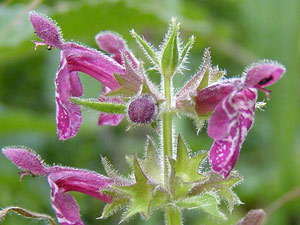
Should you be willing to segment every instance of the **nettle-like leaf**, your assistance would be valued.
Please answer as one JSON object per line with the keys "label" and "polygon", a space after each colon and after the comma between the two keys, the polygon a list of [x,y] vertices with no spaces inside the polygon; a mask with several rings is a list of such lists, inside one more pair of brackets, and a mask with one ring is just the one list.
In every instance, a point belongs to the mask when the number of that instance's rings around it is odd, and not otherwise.
{"label": "nettle-like leaf", "polygon": [[122,104],[115,103],[111,102],[100,102],[99,100],[95,99],[83,99],[75,97],[70,97],[69,100],[73,103],[77,105],[83,106],[87,108],[102,112],[106,113],[117,114],[123,114],[125,113],[127,108],[126,105]]}
{"label": "nettle-like leaf", "polygon": [[149,43],[143,38],[137,34],[134,30],[130,30],[132,31],[130,32],[132,36],[136,41],[137,43],[143,51],[149,60],[152,64],[158,67],[159,64],[158,55],[156,52],[156,51],[153,46]]}
{"label": "nettle-like leaf", "polygon": [[225,179],[219,174],[214,172],[210,172],[206,175],[210,178],[208,180],[204,182],[193,187],[193,189],[189,192],[189,196],[196,196],[206,191],[211,190],[215,190],[221,198],[222,199],[226,201],[229,210],[231,213],[235,205],[237,205],[241,204],[241,202],[237,195],[233,192],[232,188],[238,185],[243,181],[243,177],[240,176],[237,172],[233,171],[232,171],[230,175]]}
{"label": "nettle-like leaf", "polygon": [[179,43],[180,43],[178,35],[179,29],[179,25],[173,17],[169,30],[165,39],[165,43],[162,45],[161,58],[161,65],[162,75],[169,78],[173,76],[176,71],[178,64],[179,66],[180,48]]}
{"label": "nettle-like leaf", "polygon": [[220,211],[218,207],[219,203],[219,199],[217,194],[214,192],[209,191],[211,192],[206,192],[200,195],[182,199],[175,202],[177,206],[182,208],[189,209],[200,209],[213,216],[220,219],[225,220],[227,219],[225,215]]}
{"label": "nettle-like leaf", "polygon": [[115,186],[114,188],[129,195],[130,197],[130,205],[126,211],[123,215],[121,221],[122,222],[129,219],[131,217],[138,213],[140,213],[145,219],[149,218],[150,210],[150,205],[152,198],[152,193],[155,187],[155,185],[154,184],[150,184],[143,172],[136,156],[134,156],[133,161],[133,168],[135,180],[135,183],[131,185],[127,186]]}
{"label": "nettle-like leaf", "polygon": [[185,182],[198,182],[207,179],[204,175],[199,172],[199,168],[201,163],[207,155],[207,152],[201,152],[193,156],[190,155],[190,151],[186,146],[183,141],[181,135],[178,136],[177,151],[177,155],[176,160],[175,160],[171,158],[169,160],[175,172],[175,176],[179,177],[180,178]]}
{"label": "nettle-like leaf", "polygon": [[162,170],[158,156],[156,149],[151,138],[148,135],[147,139],[148,137],[146,144],[146,154],[144,159],[138,159],[138,160],[145,175],[151,182],[158,184],[163,184],[163,174]]}
{"label": "nettle-like leaf", "polygon": [[130,199],[123,193],[113,189],[110,189],[106,190],[102,190],[101,192],[110,196],[113,197],[113,202],[109,204],[106,204],[102,212],[101,218],[100,216],[99,219],[103,219],[107,218],[120,210],[124,209],[130,202]]}

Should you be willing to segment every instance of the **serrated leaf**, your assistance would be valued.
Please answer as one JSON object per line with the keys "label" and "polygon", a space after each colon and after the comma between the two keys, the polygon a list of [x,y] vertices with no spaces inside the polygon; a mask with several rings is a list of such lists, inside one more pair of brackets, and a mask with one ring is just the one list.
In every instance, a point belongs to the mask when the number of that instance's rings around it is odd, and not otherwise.
{"label": "serrated leaf", "polygon": [[211,215],[220,219],[225,220],[227,219],[225,215],[218,209],[219,202],[218,198],[216,194],[212,192],[207,192],[200,195],[182,199],[183,200],[176,201],[176,205],[183,208],[190,209],[201,209],[207,213]]}
{"label": "serrated leaf", "polygon": [[170,163],[174,168],[175,172],[175,176],[179,177],[185,182],[189,182],[202,181],[206,179],[205,175],[200,174],[198,170],[201,163],[207,155],[207,152],[203,152],[199,153],[196,155],[191,157],[188,149],[185,145],[182,139],[181,135],[178,136],[177,151],[177,156],[176,160],[172,159],[170,159]]}
{"label": "serrated leaf", "polygon": [[98,219],[102,219],[107,218],[123,208],[130,203],[130,199],[123,195],[122,195],[115,190],[114,189],[110,189],[110,190],[101,191],[104,193],[113,197],[113,202],[109,204],[106,204],[106,205],[103,210],[102,213],[101,217]]}
{"label": "serrated leaf", "polygon": [[102,112],[114,114],[123,114],[125,113],[127,108],[126,105],[109,102],[101,102],[95,99],[82,99],[74,97],[70,97],[69,100],[73,103],[78,105],[83,106],[90,109],[96,110]]}
{"label": "serrated leaf", "polygon": [[147,177],[150,180],[155,183],[159,184],[163,184],[163,173],[161,168],[160,165],[156,149],[154,146],[152,139],[148,136],[148,139],[146,145],[146,152],[145,159],[141,160],[139,160],[139,162],[144,173]]}
{"label": "serrated leaf", "polygon": [[165,204],[168,203],[169,197],[168,193],[166,191],[159,189],[155,190],[154,191],[152,194],[152,199],[150,205],[151,209],[155,208],[159,208],[164,207]]}
{"label": "serrated leaf", "polygon": [[208,180],[203,183],[196,186],[190,191],[189,195],[192,196],[198,195],[206,191],[213,190],[217,191],[219,196],[226,201],[227,205],[228,208],[230,212],[232,211],[235,205],[237,205],[241,204],[241,202],[238,197],[232,190],[232,188],[236,186],[240,183],[241,183],[243,179],[240,175],[235,172],[231,172],[231,174],[225,179],[219,174],[212,172],[208,174]]}
{"label": "serrated leaf", "polygon": [[149,60],[155,65],[158,65],[159,63],[156,52],[155,51],[147,41],[136,33],[134,30],[131,30],[131,34],[132,36],[136,41],[146,55]]}
{"label": "serrated leaf", "polygon": [[161,67],[163,76],[168,78],[172,77],[177,68],[179,64],[179,43],[178,38],[179,24],[174,20],[173,20],[171,25],[169,38],[168,36],[167,38],[167,42],[163,47],[161,59]]}
{"label": "serrated leaf", "polygon": [[122,222],[128,219],[138,213],[140,213],[146,218],[150,217],[149,216],[150,209],[150,205],[152,198],[152,192],[155,186],[151,184],[149,184],[147,179],[144,174],[140,166],[136,156],[134,156],[133,161],[133,169],[136,182],[132,185],[128,186],[115,186],[116,189],[129,195],[131,200],[131,203],[129,207],[122,217],[121,222]]}

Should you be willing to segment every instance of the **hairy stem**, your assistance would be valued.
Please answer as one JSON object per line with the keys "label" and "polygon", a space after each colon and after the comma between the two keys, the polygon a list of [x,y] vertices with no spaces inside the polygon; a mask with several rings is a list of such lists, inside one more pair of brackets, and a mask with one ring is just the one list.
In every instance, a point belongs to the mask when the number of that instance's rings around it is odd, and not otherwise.
{"label": "hairy stem", "polygon": [[171,208],[172,207],[165,209],[165,224],[168,225],[182,225],[181,220],[181,211],[179,209]]}
{"label": "hairy stem", "polygon": [[[169,179],[168,172],[167,157],[172,156],[173,136],[172,131],[173,133],[172,123],[173,117],[173,113],[171,112],[172,100],[172,79],[166,76],[163,80],[164,90],[164,96],[166,101],[165,103],[165,107],[164,111],[162,115],[162,136],[163,150],[164,182],[164,186],[166,190],[169,190]],[[169,207],[165,209],[165,224],[168,225],[182,225],[181,220],[182,222],[181,216],[181,212],[179,209],[171,208],[173,207]]]}
{"label": "hairy stem", "polygon": [[172,156],[172,122],[173,116],[171,112],[170,113],[171,101],[172,101],[171,96],[171,79],[167,78],[164,78],[164,96],[166,100],[165,104],[165,109],[162,115],[162,129],[163,149],[163,156],[164,164],[163,162],[164,168],[164,186],[167,190],[169,189],[168,184],[168,177],[167,158],[168,156]]}

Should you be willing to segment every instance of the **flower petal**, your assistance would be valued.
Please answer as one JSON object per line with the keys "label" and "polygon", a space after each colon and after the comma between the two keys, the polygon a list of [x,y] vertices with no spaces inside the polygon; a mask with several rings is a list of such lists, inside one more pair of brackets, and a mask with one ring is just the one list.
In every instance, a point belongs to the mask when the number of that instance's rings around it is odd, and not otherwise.
{"label": "flower petal", "polygon": [[112,58],[121,65],[124,65],[122,57],[122,51],[126,55],[136,70],[138,67],[138,61],[128,48],[124,39],[118,34],[114,32],[109,31],[105,31],[97,34],[95,38],[99,48],[111,54],[112,54]]}
{"label": "flower petal", "polygon": [[114,90],[119,88],[119,84],[114,77],[113,74],[125,74],[125,69],[120,65],[114,61],[114,60],[95,50],[90,49],[74,43],[65,43],[63,51],[67,61],[69,70],[70,72],[75,71],[80,71],[86,73],[90,75],[111,89]]}
{"label": "flower petal", "polygon": [[223,99],[236,89],[241,85],[241,80],[239,79],[233,79],[214,84],[203,89],[197,92],[197,96],[195,98],[195,109],[198,115],[207,115],[212,112],[213,112],[215,108],[220,102]]}
{"label": "flower petal", "polygon": [[247,69],[246,74],[245,86],[248,87],[252,87],[261,88],[269,86],[275,83],[279,79],[280,79],[285,72],[285,67],[282,65],[276,62],[268,61],[261,61],[263,62],[256,63],[252,65]]}
{"label": "flower petal", "polygon": [[84,225],[80,217],[79,211],[79,207],[78,205],[72,196],[66,193],[64,193],[64,190],[58,187],[54,181],[49,177],[48,176],[48,181],[51,188],[51,197],[52,207],[54,210],[56,214],[58,221],[61,225]]}
{"label": "flower petal", "polygon": [[64,192],[73,191],[80,192],[91,196],[105,202],[110,203],[113,199],[109,196],[99,192],[99,190],[107,188],[114,182],[111,179],[91,171],[79,169],[64,167],[56,166],[49,168],[49,176],[54,183],[60,188],[64,189]]}
{"label": "flower petal", "polygon": [[2,149],[2,153],[10,160],[19,168],[33,175],[40,175],[40,176],[49,174],[48,173],[48,168],[43,164],[41,159],[31,150],[26,149],[22,148],[11,147],[7,147]]}
{"label": "flower petal", "polygon": [[63,44],[62,36],[59,27],[55,25],[56,23],[51,19],[44,15],[40,14],[35,11],[30,11],[29,14],[30,20],[38,37],[42,39],[47,45],[53,46],[57,48],[61,48]]}
{"label": "flower petal", "polygon": [[80,107],[74,104],[69,101],[69,97],[72,96],[78,97],[82,95],[83,91],[77,72],[70,72],[64,53],[65,52],[61,52],[61,63],[56,75],[55,83],[56,85],[56,112],[57,132],[60,140],[65,140],[70,138],[76,135],[80,127],[82,120],[81,111]]}
{"label": "flower petal", "polygon": [[222,174],[225,179],[227,177],[237,161],[242,144],[245,140],[248,132],[252,125],[254,118],[255,105],[257,98],[257,90],[249,88],[238,92],[234,92],[223,100],[217,107],[208,124],[209,136],[215,139],[215,140],[210,150],[210,163],[212,166],[212,170],[221,174]]}

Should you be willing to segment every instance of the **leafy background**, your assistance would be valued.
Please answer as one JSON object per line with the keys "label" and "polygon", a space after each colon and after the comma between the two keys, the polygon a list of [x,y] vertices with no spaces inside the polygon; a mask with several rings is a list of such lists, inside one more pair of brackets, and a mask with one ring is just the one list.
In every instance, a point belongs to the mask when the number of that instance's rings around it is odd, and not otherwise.
{"label": "leafy background", "polygon": [[[300,70],[299,61],[300,2],[296,0],[119,0],[101,0],[54,0],[50,1],[34,0],[5,0],[0,3],[0,147],[11,145],[24,145],[36,150],[47,162],[94,170],[103,173],[99,155],[107,156],[116,167],[125,175],[130,171],[124,156],[136,153],[142,156],[146,134],[155,135],[150,129],[140,128],[126,132],[126,120],[119,127],[96,127],[97,114],[85,110],[82,127],[77,137],[64,142],[58,141],[55,128],[54,75],[59,63],[59,52],[55,49],[48,51],[42,48],[34,51],[34,44],[29,40],[36,39],[28,19],[27,10],[34,9],[43,12],[57,20],[63,31],[65,40],[74,40],[95,47],[94,37],[100,30],[115,30],[128,40],[128,44],[138,57],[144,58],[128,31],[133,28],[157,46],[167,28],[168,21],[175,15],[182,24],[182,36],[185,41],[191,33],[196,35],[196,43],[191,53],[190,69],[185,75],[176,78],[176,87],[192,75],[199,65],[204,48],[211,46],[213,63],[227,69],[229,76],[238,76],[249,63],[266,58],[280,61],[288,68],[284,78],[272,87],[271,101],[267,103],[265,112],[257,112],[254,125],[243,147],[241,155],[236,167],[245,178],[244,182],[235,189],[245,205],[237,206],[226,224],[234,224],[249,210],[255,208],[266,208],[278,198],[299,185],[300,163],[300,116],[300,82],[299,78]],[[5,157],[0,156],[0,207],[15,205],[54,216],[49,199],[49,188],[45,178],[26,178],[20,183],[18,179],[17,170]],[[96,220],[101,214],[103,203],[75,192],[75,196],[81,207],[81,214],[86,224],[118,224],[118,215],[106,220]],[[193,124],[187,118],[176,119],[176,127],[183,135],[193,150],[208,149],[212,142],[204,130],[197,136]],[[288,224],[300,224],[300,200],[296,199],[272,213],[268,219],[267,224],[277,225]],[[185,224],[193,225],[222,223],[215,220],[198,211],[188,211],[185,215]],[[101,90],[101,85],[85,74],[80,74],[85,90],[85,97],[97,97]],[[162,224],[163,215],[156,211],[150,220],[144,221],[137,217],[127,224]],[[33,222],[15,215],[10,215],[0,224],[28,224]],[[261,101],[266,97],[260,92]],[[45,224],[45,222],[34,222],[36,224]],[[154,73],[153,79],[157,79]]]}

